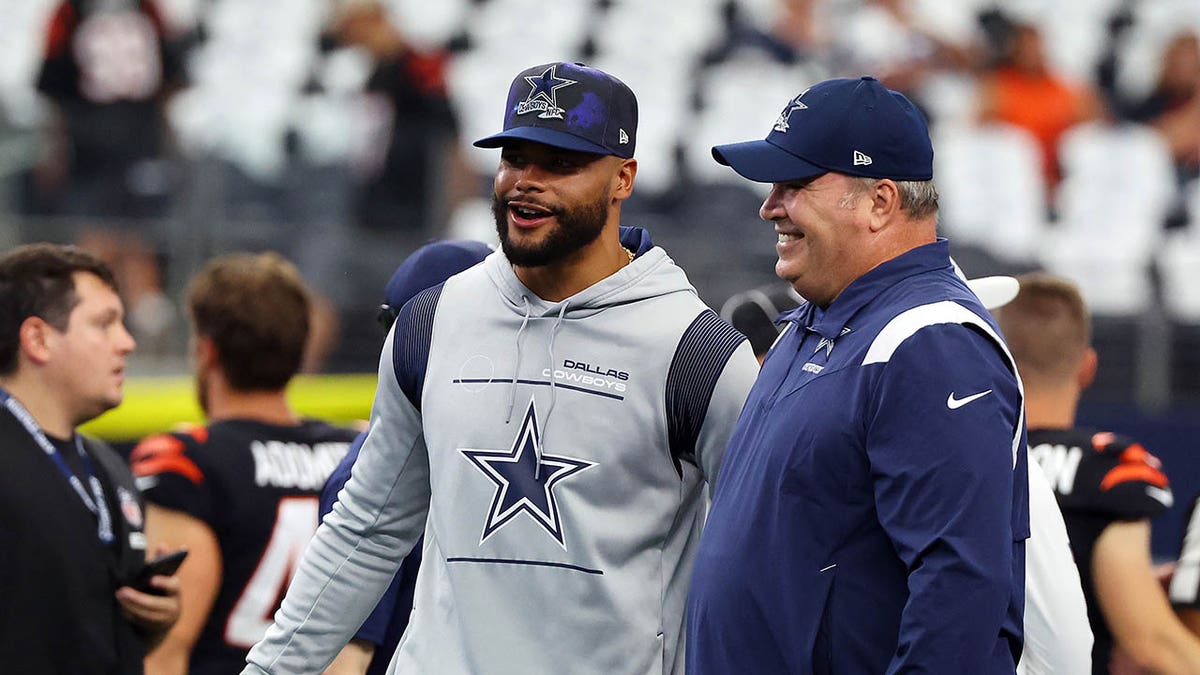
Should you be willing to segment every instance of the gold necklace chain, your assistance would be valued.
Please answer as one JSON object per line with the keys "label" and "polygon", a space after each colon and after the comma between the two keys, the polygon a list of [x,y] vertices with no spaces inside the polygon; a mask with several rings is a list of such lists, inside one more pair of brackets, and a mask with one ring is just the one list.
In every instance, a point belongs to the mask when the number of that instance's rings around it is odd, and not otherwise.
{"label": "gold necklace chain", "polygon": [[635,253],[631,250],[627,248],[623,247],[622,247],[625,252],[627,253],[628,257],[630,263],[632,263],[635,257]]}

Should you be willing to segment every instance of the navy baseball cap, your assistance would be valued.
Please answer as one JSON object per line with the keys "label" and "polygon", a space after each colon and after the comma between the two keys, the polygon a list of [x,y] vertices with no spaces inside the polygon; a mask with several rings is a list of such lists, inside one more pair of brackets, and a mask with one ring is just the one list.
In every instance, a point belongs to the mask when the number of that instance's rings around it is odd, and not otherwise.
{"label": "navy baseball cap", "polygon": [[445,240],[431,242],[419,248],[405,259],[394,272],[386,287],[385,302],[381,305],[378,320],[386,328],[390,328],[403,305],[420,292],[443,282],[450,277],[479,263],[491,253],[492,249],[482,242],[465,240]]}
{"label": "navy baseball cap", "polygon": [[579,63],[558,62],[535,66],[524,70],[515,77],[510,87],[502,132],[475,141],[475,147],[489,148],[502,147],[509,139],[528,140],[564,149],[630,158],[634,155],[638,114],[636,97],[626,84],[605,72]]}
{"label": "navy baseball cap", "polygon": [[831,171],[856,176],[911,181],[931,180],[933,175],[933,151],[925,118],[913,103],[901,93],[888,89],[872,77],[831,79],[816,84],[789,101],[780,114],[766,139],[712,147],[713,157],[747,179],[758,182],[775,183],[814,177]]}

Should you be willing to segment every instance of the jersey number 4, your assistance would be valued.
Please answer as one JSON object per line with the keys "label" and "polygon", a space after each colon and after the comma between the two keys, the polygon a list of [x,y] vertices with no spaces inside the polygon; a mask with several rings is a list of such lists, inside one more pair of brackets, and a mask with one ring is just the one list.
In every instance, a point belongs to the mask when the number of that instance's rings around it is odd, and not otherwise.
{"label": "jersey number 4", "polygon": [[299,558],[314,534],[318,523],[319,504],[317,497],[288,497],[280,500],[272,534],[256,569],[229,615],[224,637],[228,644],[248,649],[262,639],[273,620],[273,615],[295,569]]}

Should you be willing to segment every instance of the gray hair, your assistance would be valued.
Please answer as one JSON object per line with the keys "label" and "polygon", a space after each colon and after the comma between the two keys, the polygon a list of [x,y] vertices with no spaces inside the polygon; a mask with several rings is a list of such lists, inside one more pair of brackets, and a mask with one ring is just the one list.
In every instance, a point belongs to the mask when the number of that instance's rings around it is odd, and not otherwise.
{"label": "gray hair", "polygon": [[[910,217],[914,219],[921,219],[932,215],[936,218],[938,211],[938,192],[932,180],[927,181],[895,181],[900,197],[900,208],[908,212]],[[853,208],[858,198],[870,191],[880,179],[867,177],[851,177],[852,187],[842,198],[839,203],[840,208]]]}

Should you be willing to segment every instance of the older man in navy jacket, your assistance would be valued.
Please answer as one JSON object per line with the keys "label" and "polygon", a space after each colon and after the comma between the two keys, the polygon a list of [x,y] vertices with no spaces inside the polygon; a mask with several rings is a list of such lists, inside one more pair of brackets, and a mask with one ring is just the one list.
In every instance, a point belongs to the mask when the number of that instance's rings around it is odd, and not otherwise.
{"label": "older man in navy jacket", "polygon": [[909,100],[871,78],[822,81],[788,102],[766,140],[714,147],[714,157],[750,180],[774,184],[759,213],[778,233],[776,272],[810,302],[782,316],[787,328],[768,354],[732,437],[694,572],[689,603],[688,664],[692,673],[1014,673],[1022,648],[1025,540],[1029,534],[1027,466],[1022,392],[1010,357],[992,318],[951,267],[947,242],[936,236],[937,194],[932,182],[933,152],[924,120]]}

